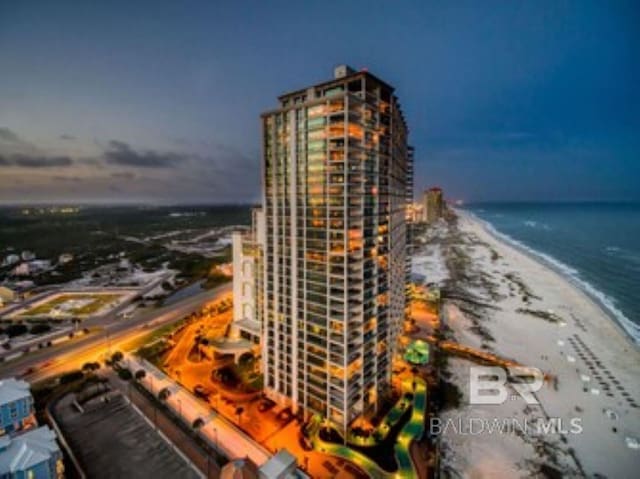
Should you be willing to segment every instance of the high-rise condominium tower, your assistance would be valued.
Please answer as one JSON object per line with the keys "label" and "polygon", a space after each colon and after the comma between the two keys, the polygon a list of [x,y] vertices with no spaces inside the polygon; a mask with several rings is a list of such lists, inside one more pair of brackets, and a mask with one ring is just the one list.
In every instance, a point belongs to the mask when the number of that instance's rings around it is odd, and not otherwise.
{"label": "high-rise condominium tower", "polygon": [[370,73],[342,66],[335,69],[334,79],[280,96],[278,109],[263,114],[263,207],[265,227],[263,262],[264,271],[262,313],[264,381],[267,394],[307,415],[317,414],[343,429],[358,416],[375,408],[381,392],[390,383],[393,357],[404,314],[407,235],[405,218],[412,157],[407,142],[407,127],[393,88]]}

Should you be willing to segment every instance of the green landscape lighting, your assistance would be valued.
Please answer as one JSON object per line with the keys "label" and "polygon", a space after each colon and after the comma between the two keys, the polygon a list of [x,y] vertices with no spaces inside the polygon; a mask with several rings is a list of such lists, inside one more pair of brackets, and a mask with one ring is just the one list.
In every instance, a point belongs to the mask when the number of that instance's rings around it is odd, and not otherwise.
{"label": "green landscape lighting", "polygon": [[424,341],[420,340],[416,340],[411,343],[406,349],[404,356],[404,359],[410,363],[416,365],[423,365],[429,362],[429,345]]}

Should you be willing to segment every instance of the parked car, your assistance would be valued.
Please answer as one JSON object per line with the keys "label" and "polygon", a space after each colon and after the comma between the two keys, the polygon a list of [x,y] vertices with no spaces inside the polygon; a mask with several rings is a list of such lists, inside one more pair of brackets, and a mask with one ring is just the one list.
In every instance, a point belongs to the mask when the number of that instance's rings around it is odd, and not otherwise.
{"label": "parked car", "polygon": [[198,397],[205,399],[207,399],[211,395],[211,391],[200,384],[197,384],[194,388],[194,394]]}

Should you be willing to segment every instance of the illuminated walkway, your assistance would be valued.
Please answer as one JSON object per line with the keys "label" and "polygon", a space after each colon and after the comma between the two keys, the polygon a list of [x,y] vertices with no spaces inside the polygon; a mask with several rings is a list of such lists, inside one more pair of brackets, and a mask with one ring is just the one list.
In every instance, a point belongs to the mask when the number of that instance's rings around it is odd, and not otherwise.
{"label": "illuminated walkway", "polygon": [[[427,401],[427,389],[426,382],[421,378],[415,377],[416,388],[413,392],[413,379],[409,378],[402,382],[403,393],[413,393],[413,407],[411,417],[399,433],[397,441],[394,447],[395,455],[398,465],[398,470],[393,473],[389,473],[380,468],[375,462],[365,455],[347,446],[323,441],[317,432],[313,440],[314,446],[317,450],[338,456],[353,462],[362,468],[374,479],[399,478],[414,478],[418,477],[411,458],[410,447],[413,439],[421,437],[424,431],[424,424]],[[395,407],[389,413],[389,415],[398,413]]]}
{"label": "illuminated walkway", "polygon": [[259,467],[269,460],[272,454],[239,429],[217,413],[212,413],[210,406],[199,401],[192,394],[148,362],[134,356],[128,355],[124,361],[133,374],[142,369],[146,371],[146,376],[139,382],[157,397],[159,391],[166,388],[171,392],[165,403],[190,426],[199,418],[205,423],[199,430],[201,436],[208,441],[225,456],[231,459],[248,457]]}

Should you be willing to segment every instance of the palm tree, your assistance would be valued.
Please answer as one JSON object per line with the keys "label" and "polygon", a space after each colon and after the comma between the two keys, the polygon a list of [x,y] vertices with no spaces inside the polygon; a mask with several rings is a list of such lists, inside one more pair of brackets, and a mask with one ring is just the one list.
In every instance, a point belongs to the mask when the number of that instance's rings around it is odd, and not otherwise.
{"label": "palm tree", "polygon": [[136,371],[135,376],[136,381],[139,381],[145,378],[146,376],[146,371],[143,369],[138,369],[140,370]]}
{"label": "palm tree", "polygon": [[158,398],[159,400],[164,402],[165,401],[170,397],[171,393],[171,391],[166,387],[165,387],[158,392]]}
{"label": "palm tree", "polygon": [[121,361],[124,357],[123,353],[119,351],[115,351],[117,352],[114,352],[111,358],[113,364],[114,363],[115,364]]}
{"label": "palm tree", "polygon": [[196,431],[200,430],[203,426],[204,428],[205,423],[203,419],[199,417],[198,417],[193,421],[192,426],[192,428]]}
{"label": "palm tree", "polygon": [[241,418],[242,413],[244,412],[244,408],[240,406],[241,407],[237,407],[235,412],[238,417],[238,424],[240,424]]}
{"label": "palm tree", "polygon": [[82,371],[86,373],[95,371],[94,370],[94,363],[90,362],[89,362],[82,364]]}

